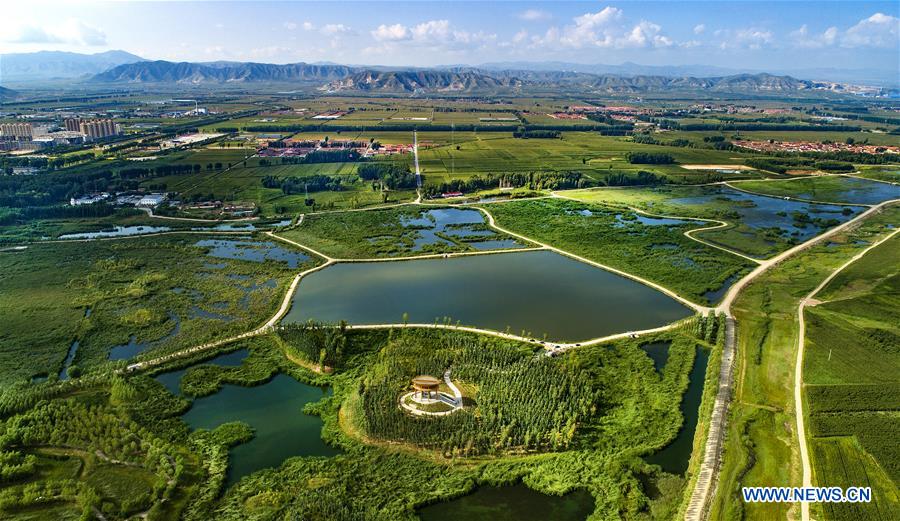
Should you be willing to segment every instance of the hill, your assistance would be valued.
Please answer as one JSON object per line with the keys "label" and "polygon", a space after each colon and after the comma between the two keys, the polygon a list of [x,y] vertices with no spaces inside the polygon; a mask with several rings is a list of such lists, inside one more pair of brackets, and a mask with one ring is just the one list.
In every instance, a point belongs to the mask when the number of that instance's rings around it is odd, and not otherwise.
{"label": "hill", "polygon": [[115,66],[142,61],[141,57],[119,50],[113,50],[94,54],[83,54],[70,52],[52,51],[43,51],[32,53],[16,53],[0,55],[0,76],[5,81],[27,81],[74,78],[97,74]]}

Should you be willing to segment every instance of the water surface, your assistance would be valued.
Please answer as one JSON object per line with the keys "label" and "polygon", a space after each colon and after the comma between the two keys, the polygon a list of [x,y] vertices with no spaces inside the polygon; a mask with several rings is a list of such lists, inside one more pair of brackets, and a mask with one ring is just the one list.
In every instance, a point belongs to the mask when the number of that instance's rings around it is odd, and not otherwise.
{"label": "water surface", "polygon": [[689,375],[689,385],[682,399],[680,408],[683,418],[683,423],[676,437],[671,443],[645,458],[648,463],[659,465],[666,472],[674,474],[684,474],[689,464],[693,447],[693,441],[699,417],[699,409],[702,399],[706,370],[709,359],[709,351],[698,347],[692,369]]}
{"label": "water surface", "polygon": [[657,327],[690,315],[692,311],[661,292],[627,278],[596,268],[549,251],[534,251],[517,253],[409,261],[336,264],[302,279],[285,322],[305,322],[310,319],[333,323],[343,320],[356,324],[400,323],[405,312],[412,323],[431,323],[449,316],[453,323],[503,331],[509,326],[511,333],[519,334],[524,330],[539,339],[545,334],[549,339],[577,341],[627,331]]}
{"label": "water surface", "polygon": [[286,263],[288,267],[295,268],[309,259],[307,255],[298,251],[290,250],[269,241],[234,240],[228,239],[206,239],[198,241],[195,245],[209,250],[207,255],[218,258],[233,259],[255,262],[273,261]]}
{"label": "water surface", "polygon": [[[213,365],[225,367],[236,367],[241,365],[250,352],[246,349],[241,349],[233,352],[220,355],[208,361],[200,362],[194,365]],[[190,367],[159,374],[154,378],[161,383],[171,392],[176,395],[180,394],[180,383],[182,378]]]}
{"label": "water surface", "polygon": [[216,394],[194,400],[193,405],[181,418],[193,429],[212,429],[226,422],[241,421],[250,425],[255,431],[255,438],[231,449],[226,487],[231,485],[242,477],[260,469],[279,466],[285,459],[295,456],[331,456],[337,454],[338,450],[326,445],[321,438],[322,421],[319,417],[303,414],[304,404],[321,400],[329,392],[320,388],[303,384],[284,374],[279,374],[267,383],[253,387],[226,385]]}
{"label": "water surface", "polygon": [[112,237],[132,236],[163,232],[172,230],[171,228],[163,226],[156,227],[154,226],[116,226],[111,230],[104,230],[95,232],[73,233],[60,235],[57,239],[94,239]]}

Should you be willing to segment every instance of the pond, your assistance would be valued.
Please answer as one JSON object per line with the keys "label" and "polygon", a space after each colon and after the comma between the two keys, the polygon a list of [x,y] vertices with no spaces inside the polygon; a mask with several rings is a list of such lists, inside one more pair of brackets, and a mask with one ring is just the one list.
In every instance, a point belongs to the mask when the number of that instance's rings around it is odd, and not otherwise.
{"label": "pond", "polygon": [[[220,355],[210,360],[196,364],[197,365],[213,365],[225,367],[236,367],[241,365],[250,352],[246,349],[241,349],[233,352]],[[178,395],[180,394],[180,383],[182,378],[189,368],[184,368],[178,370],[162,373],[154,378],[161,383],[172,393]]]}
{"label": "pond", "polygon": [[[416,217],[401,216],[400,225],[415,231],[414,242],[412,251],[421,251],[425,246],[439,244],[453,247],[455,243],[439,235],[444,235],[461,241],[479,250],[502,249],[521,247],[520,243],[511,239],[501,239],[496,231],[489,229],[481,229],[485,223],[483,214],[479,210],[454,208],[438,208],[424,210]],[[379,240],[379,237],[374,237],[369,240]]]}
{"label": "pond", "polygon": [[303,384],[285,374],[278,374],[269,382],[253,387],[223,385],[221,390],[215,394],[194,400],[192,406],[181,418],[193,429],[212,429],[224,423],[240,420],[250,425],[255,431],[254,438],[231,449],[226,487],[234,483],[242,477],[261,469],[279,466],[285,459],[296,456],[333,456],[340,451],[325,444],[321,437],[322,421],[319,417],[302,413],[305,404],[318,401],[329,392],[324,389]]}
{"label": "pond", "polygon": [[286,263],[288,267],[295,268],[310,259],[306,254],[285,248],[269,241],[234,240],[226,239],[205,239],[197,242],[195,246],[206,248],[210,251],[206,254],[212,257],[228,259],[234,259],[255,262],[273,261]]}
{"label": "pond", "polygon": [[548,251],[532,251],[516,253],[409,261],[337,264],[305,277],[299,285],[285,322],[305,322],[310,319],[333,323],[344,320],[352,324],[400,323],[405,312],[410,323],[430,323],[448,317],[465,325],[503,331],[509,326],[511,333],[519,334],[524,330],[539,339],[546,333],[548,339],[577,341],[622,332],[657,327],[690,315],[692,311],[661,292],[629,279]]}
{"label": "pond", "polygon": [[[716,207],[737,213],[741,223],[751,228],[758,229],[776,227],[786,231],[792,236],[803,241],[821,233],[822,228],[812,223],[803,224],[795,220],[794,213],[806,214],[812,219],[819,218],[825,220],[835,219],[839,222],[845,222],[860,212],[864,208],[793,201],[767,196],[754,195],[724,187],[706,188],[704,195],[672,198],[666,201],[666,205],[699,206],[712,204]],[[851,214],[844,214],[845,209],[853,210]]]}
{"label": "pond", "polygon": [[473,493],[450,501],[434,504],[424,507],[417,512],[422,521],[454,521],[458,520],[485,521],[523,521],[527,520],[584,521],[594,510],[594,500],[589,492],[579,489],[562,496],[553,496],[540,493],[520,483],[512,486],[481,486]]}
{"label": "pond", "polygon": [[660,341],[641,345],[640,348],[653,362],[655,370],[659,373],[663,371],[669,356],[669,349],[672,341]]}
{"label": "pond", "polygon": [[174,322],[174,327],[171,332],[156,340],[149,342],[137,342],[135,334],[130,335],[128,343],[114,346],[110,350],[108,357],[109,360],[124,360],[131,359],[150,347],[154,347],[175,336],[180,332],[181,324],[179,316],[174,313],[168,313],[169,321]]}
{"label": "pond", "polygon": [[751,191],[766,192],[765,187],[770,183],[778,186],[780,192],[787,187],[794,189],[789,195],[794,198],[821,201],[872,205],[888,200],[900,198],[900,185],[851,177],[838,176],[825,178],[822,191],[816,190],[817,178],[808,178],[785,181],[770,181],[766,183],[753,183]]}
{"label": "pond", "polygon": [[718,289],[709,291],[704,294],[704,297],[713,305],[717,304],[731,287],[739,278],[739,274],[734,274],[726,279]]}
{"label": "pond", "polygon": [[65,359],[62,367],[58,375],[58,380],[64,380],[68,379],[68,370],[72,363],[77,352],[78,347],[80,342],[78,340],[74,340],[70,346]]}
{"label": "pond", "polygon": [[709,359],[710,351],[697,347],[696,352],[696,357],[690,374],[688,387],[682,399],[680,408],[683,418],[683,424],[674,440],[657,452],[644,458],[648,463],[658,465],[666,472],[673,474],[684,474],[688,467],[693,447],[694,437],[699,417],[699,409],[702,399],[706,371]]}
{"label": "pond", "polygon": [[620,228],[629,224],[638,223],[649,226],[676,226],[690,224],[697,224],[697,221],[693,221],[673,218],[661,217],[651,217],[636,213],[629,214],[635,218],[633,219],[627,219],[621,214],[616,214],[616,222],[612,225],[615,227]]}
{"label": "pond", "polygon": [[95,239],[111,237],[118,237],[142,235],[170,231],[171,228],[163,226],[156,227],[154,226],[115,226],[114,229],[91,232],[64,234],[59,236],[58,239],[67,239],[71,240],[78,239]]}

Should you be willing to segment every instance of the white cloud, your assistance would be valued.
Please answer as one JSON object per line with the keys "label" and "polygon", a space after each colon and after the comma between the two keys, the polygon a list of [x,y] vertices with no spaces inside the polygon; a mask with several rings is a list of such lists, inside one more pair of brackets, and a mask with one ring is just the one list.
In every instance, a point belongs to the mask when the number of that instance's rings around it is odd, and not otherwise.
{"label": "white cloud", "polygon": [[424,48],[451,50],[480,46],[488,42],[496,40],[496,35],[482,32],[471,32],[454,28],[448,20],[431,20],[411,26],[406,26],[402,24],[381,25],[371,32],[372,37],[383,45],[369,48],[369,52],[388,52],[393,48],[389,46],[403,43]]}
{"label": "white cloud", "polygon": [[674,45],[674,41],[663,34],[661,26],[650,21],[642,20],[636,24],[627,23],[624,19],[623,10],[608,6],[601,10],[573,18],[573,23],[562,28],[552,27],[542,36],[532,37],[532,46],[554,46],[576,48],[593,47],[622,49],[627,48],[667,47]]}
{"label": "white cloud", "polygon": [[758,50],[771,45],[775,42],[774,34],[769,30],[761,28],[752,27],[735,30],[737,31],[725,30],[715,30],[714,35],[722,39],[718,46],[723,50],[732,49],[745,49]]}
{"label": "white cloud", "polygon": [[529,9],[520,13],[519,13],[518,17],[523,20],[530,21],[536,21],[547,20],[553,17],[549,12],[537,9]]}
{"label": "white cloud", "polygon": [[693,33],[698,35],[703,33],[704,32],[706,28],[705,24],[697,24],[693,29]]}
{"label": "white cloud", "polygon": [[349,27],[342,24],[325,24],[321,29],[322,34],[331,35],[342,33],[345,33],[350,31]]}
{"label": "white cloud", "polygon": [[389,25],[382,24],[375,30],[371,32],[372,36],[378,41],[393,41],[406,40],[411,37],[411,33],[407,27],[398,23],[399,24]]}
{"label": "white cloud", "polygon": [[315,28],[313,24],[309,21],[305,21],[304,23],[303,21],[302,28],[306,31],[310,31],[314,29]]}
{"label": "white cloud", "polygon": [[835,27],[830,27],[820,34],[810,34],[807,25],[804,24],[798,29],[790,33],[789,36],[794,45],[801,48],[814,49],[826,47],[834,45],[837,41],[839,30]]}
{"label": "white cloud", "polygon": [[41,26],[30,24],[23,24],[9,23],[10,27],[4,30],[4,35],[0,36],[5,42],[25,44],[59,43],[90,46],[101,46],[106,44],[106,35],[101,29],[91,26],[80,20],[72,18],[61,23]]}
{"label": "white cloud", "polygon": [[880,13],[876,13],[868,18],[862,20],[847,30],[840,44],[845,47],[876,47],[897,49],[900,44],[898,37],[900,33],[900,18]]}
{"label": "white cloud", "polygon": [[292,31],[294,30],[299,26],[294,22],[287,21],[289,22],[284,22],[283,25],[286,29]]}

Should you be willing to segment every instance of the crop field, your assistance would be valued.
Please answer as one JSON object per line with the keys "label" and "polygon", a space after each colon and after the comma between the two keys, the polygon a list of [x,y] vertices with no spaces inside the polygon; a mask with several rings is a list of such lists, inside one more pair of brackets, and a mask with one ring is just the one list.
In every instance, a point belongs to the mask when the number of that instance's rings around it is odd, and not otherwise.
{"label": "crop field", "polygon": [[740,486],[787,486],[797,482],[785,463],[796,458],[792,440],[794,427],[792,382],[797,340],[797,307],[800,301],[833,270],[871,243],[889,232],[888,225],[900,218],[900,209],[892,207],[881,214],[872,217],[853,230],[840,233],[830,239],[829,244],[816,245],[766,272],[742,291],[732,308],[742,332],[737,338],[736,387],[725,450],[726,457],[711,514],[712,519],[769,519],[785,517],[789,504],[744,503],[740,498]]}
{"label": "crop field", "polygon": [[[579,171],[600,181],[611,169],[636,171],[641,170],[660,171],[673,174],[677,178],[692,178],[702,182],[706,174],[681,169],[676,166],[640,165],[630,164],[624,156],[631,151],[662,152],[671,154],[681,164],[742,164],[743,159],[734,153],[701,149],[680,148],[635,144],[629,138],[601,136],[597,133],[577,132],[565,132],[560,139],[517,139],[497,133],[480,133],[475,141],[458,141],[456,146],[448,146],[420,151],[420,165],[427,180],[439,182],[478,174],[495,173],[550,171]],[[419,140],[428,139],[428,133],[419,133]]]}
{"label": "crop field", "polygon": [[648,219],[631,211],[600,205],[553,199],[533,200],[484,205],[494,216],[499,226],[612,267],[639,275],[670,289],[694,302],[706,304],[727,281],[749,269],[753,264],[739,257],[699,243],[684,236],[684,232],[707,224],[693,221],[673,221]]}
{"label": "crop field", "polygon": [[[64,377],[74,367],[87,372],[104,365],[111,350],[137,356],[142,350],[160,351],[244,331],[265,321],[277,307],[286,284],[299,265],[280,262],[257,262],[208,256],[208,246],[195,246],[201,240],[216,237],[200,235],[172,235],[131,239],[35,244],[20,252],[0,253],[0,313],[6,317],[0,339],[0,382],[7,384],[40,375]],[[312,261],[302,256],[301,265]],[[74,357],[66,362],[67,351]],[[79,345],[69,351],[75,340]],[[255,250],[244,250],[252,256]]]}
{"label": "crop field", "polygon": [[[900,436],[895,414],[900,387],[900,353],[896,350],[900,342],[900,301],[897,294],[900,288],[900,239],[895,236],[843,271],[816,298],[823,302],[807,309],[807,352],[805,357],[804,379],[807,389],[816,474],[823,486],[845,486],[857,482],[873,487],[874,502],[867,505],[835,505],[822,508],[826,519],[840,520],[893,518],[900,514],[900,497],[896,484],[900,478],[900,454],[894,441]],[[856,392],[847,392],[849,385]]]}

